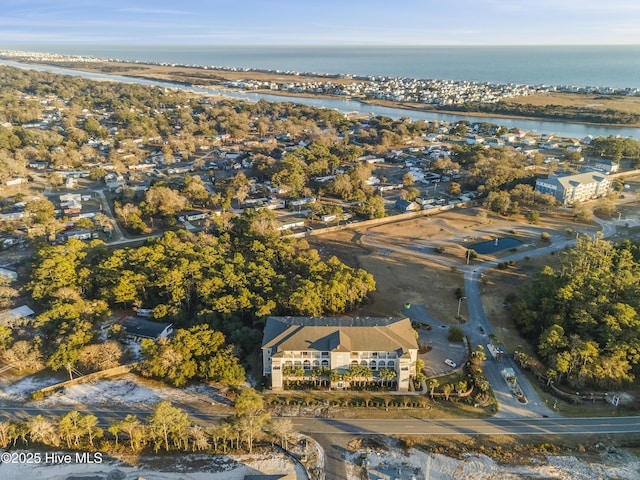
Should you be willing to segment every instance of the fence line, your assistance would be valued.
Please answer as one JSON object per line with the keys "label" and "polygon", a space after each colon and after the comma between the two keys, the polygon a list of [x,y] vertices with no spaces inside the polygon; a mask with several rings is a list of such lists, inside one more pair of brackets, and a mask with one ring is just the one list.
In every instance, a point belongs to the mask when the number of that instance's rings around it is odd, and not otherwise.
{"label": "fence line", "polygon": [[39,393],[45,396],[53,391],[75,385],[92,382],[93,381],[129,373],[138,363],[132,363],[134,364],[123,365],[85,375],[49,386],[32,392],[32,396],[37,396]]}

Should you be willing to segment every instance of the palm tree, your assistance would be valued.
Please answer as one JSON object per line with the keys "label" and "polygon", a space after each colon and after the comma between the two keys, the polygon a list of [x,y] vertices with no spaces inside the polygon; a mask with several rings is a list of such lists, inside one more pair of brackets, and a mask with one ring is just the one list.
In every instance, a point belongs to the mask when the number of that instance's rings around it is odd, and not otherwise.
{"label": "palm tree", "polygon": [[10,421],[4,421],[0,423],[0,447],[5,448],[10,444],[14,436],[16,429],[14,423]]}
{"label": "palm tree", "polygon": [[433,400],[434,392],[435,394],[435,389],[439,386],[439,382],[437,379],[433,378],[431,378],[430,380],[429,378],[428,386],[430,390],[430,395]]}
{"label": "palm tree", "polygon": [[379,371],[379,378],[382,379],[384,387],[385,386],[389,386],[390,382],[394,380],[397,376],[397,372],[393,369],[388,368],[384,368]]}
{"label": "palm tree", "polygon": [[193,427],[191,427],[192,446],[194,452],[197,448],[198,451],[207,450],[210,446],[206,431],[200,426],[196,425]]}
{"label": "palm tree", "polygon": [[455,389],[458,394],[459,395],[467,390],[467,386],[468,386],[466,381],[460,381],[456,384]]}
{"label": "palm tree", "polygon": [[445,400],[449,401],[449,397],[451,392],[454,388],[452,384],[447,384],[443,385],[442,389],[445,396]]}

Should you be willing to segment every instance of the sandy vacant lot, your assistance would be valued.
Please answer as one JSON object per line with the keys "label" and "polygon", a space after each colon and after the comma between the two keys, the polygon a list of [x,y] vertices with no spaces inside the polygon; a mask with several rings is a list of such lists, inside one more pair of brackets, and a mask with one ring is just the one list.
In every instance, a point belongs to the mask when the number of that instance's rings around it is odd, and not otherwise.
{"label": "sandy vacant lot", "polygon": [[[352,266],[362,268],[373,274],[377,284],[377,290],[371,296],[369,304],[360,307],[355,313],[362,315],[400,315],[404,303],[423,304],[432,316],[442,321],[454,322],[457,308],[456,288],[463,288],[463,277],[456,267],[466,264],[466,251],[475,243],[505,236],[519,239],[524,244],[517,250],[533,249],[541,245],[540,233],[545,231],[555,235],[564,235],[568,226],[583,232],[594,232],[598,226],[587,224],[576,224],[570,212],[555,212],[551,215],[543,215],[539,225],[531,225],[522,217],[483,216],[482,210],[471,208],[370,227],[356,228],[310,238],[310,243],[326,255],[335,255]],[[479,256],[477,261],[496,259],[512,253],[506,250],[495,254]],[[502,303],[506,293],[494,288],[490,293]],[[444,252],[440,254],[433,253],[436,247],[444,247]],[[428,259],[418,254],[429,254]],[[524,280],[525,276],[519,276],[517,280]],[[512,282],[508,286],[518,286]]]}
{"label": "sandy vacant lot", "polygon": [[363,472],[367,472],[370,478],[392,478],[402,480],[411,480],[421,478],[428,478],[432,480],[451,480],[455,479],[476,480],[492,480],[496,479],[513,480],[521,479],[544,480],[591,480],[595,479],[610,480],[627,480],[636,479],[640,468],[640,463],[636,457],[624,451],[616,450],[614,454],[604,453],[600,455],[541,455],[529,464],[501,464],[484,454],[465,454],[459,459],[437,453],[429,454],[416,449],[403,450],[399,448],[387,445],[384,449],[360,449],[349,456],[348,470],[349,480],[355,480],[362,477]]}
{"label": "sandy vacant lot", "polygon": [[[89,464],[76,457],[76,452],[69,452],[71,460],[68,464],[50,461],[46,461],[45,452],[41,452],[41,463],[27,465],[15,463],[0,463],[0,477],[4,480],[67,480],[71,479],[96,480],[234,480],[243,480],[248,475],[282,475],[275,477],[284,480],[302,480],[308,478],[301,466],[294,465],[292,461],[282,454],[273,453],[235,456],[173,453],[167,455],[147,456],[131,460],[122,460],[103,455],[100,463]],[[51,452],[62,455],[68,452]]]}

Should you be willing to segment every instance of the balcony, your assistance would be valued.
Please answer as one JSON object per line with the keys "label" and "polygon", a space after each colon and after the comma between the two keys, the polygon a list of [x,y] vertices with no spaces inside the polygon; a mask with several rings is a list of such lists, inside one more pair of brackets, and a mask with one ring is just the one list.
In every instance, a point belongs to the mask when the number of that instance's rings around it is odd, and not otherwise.
{"label": "balcony", "polygon": [[397,355],[395,353],[385,352],[351,352],[350,359],[377,360],[385,360],[390,359],[394,360],[397,359]]}

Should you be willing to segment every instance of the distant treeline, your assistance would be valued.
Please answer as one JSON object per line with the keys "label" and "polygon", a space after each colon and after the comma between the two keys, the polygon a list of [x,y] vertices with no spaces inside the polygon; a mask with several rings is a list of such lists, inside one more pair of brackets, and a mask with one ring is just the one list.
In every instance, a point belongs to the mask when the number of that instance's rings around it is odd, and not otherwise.
{"label": "distant treeline", "polygon": [[603,109],[556,105],[547,105],[541,106],[526,104],[520,104],[501,101],[494,103],[467,103],[460,105],[439,106],[438,109],[462,112],[473,112],[553,119],[575,122],[628,125],[640,124],[640,114],[629,113],[611,109]]}

